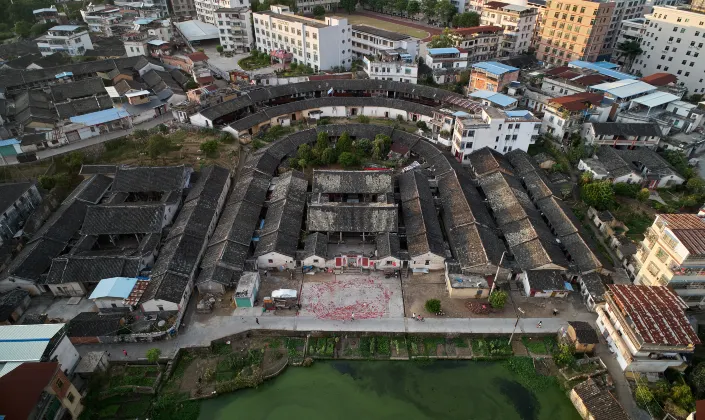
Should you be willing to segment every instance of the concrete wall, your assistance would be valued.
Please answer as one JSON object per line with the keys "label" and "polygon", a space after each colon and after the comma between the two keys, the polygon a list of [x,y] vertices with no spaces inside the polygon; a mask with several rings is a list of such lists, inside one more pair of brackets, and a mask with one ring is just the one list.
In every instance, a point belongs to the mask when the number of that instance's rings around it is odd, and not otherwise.
{"label": "concrete wall", "polygon": [[28,280],[15,277],[9,277],[0,281],[0,292],[6,292],[13,289],[20,288],[29,292],[31,296],[37,296],[41,294],[43,290],[33,282]]}
{"label": "concrete wall", "polygon": [[85,286],[81,283],[75,282],[68,282],[70,283],[56,284],[51,284],[47,285],[50,291],[56,296],[86,296],[86,290]]}
{"label": "concrete wall", "polygon": [[259,256],[257,259],[258,266],[261,268],[282,268],[280,267],[289,268],[295,268],[296,265],[293,257],[288,256],[274,252],[272,252]]}
{"label": "concrete wall", "polygon": [[[411,261],[409,263],[409,268],[427,268],[430,270],[440,270],[445,268],[445,257],[443,256],[437,255],[429,252],[425,254],[413,257],[411,257]],[[428,264],[425,263],[428,261]]]}
{"label": "concrete wall", "polygon": [[205,281],[207,282],[199,283],[197,286],[199,293],[204,294],[208,293],[217,294],[225,294],[225,286],[220,283],[212,281]]}
{"label": "concrete wall", "polygon": [[312,266],[322,268],[330,267],[334,266],[334,260],[328,260],[324,257],[320,256],[314,256],[309,257],[302,260],[302,266]]}
{"label": "concrete wall", "polygon": [[50,360],[56,357],[61,366],[61,370],[72,373],[80,358],[79,354],[76,349],[67,336],[64,336],[57,347],[50,355]]}
{"label": "concrete wall", "polygon": [[181,305],[178,303],[155,299],[152,299],[141,304],[143,312],[149,312],[172,311],[178,311]]}
{"label": "concrete wall", "polygon": [[114,304],[116,308],[127,308],[130,306],[124,303],[124,299],[120,298],[110,297],[100,298],[94,300],[95,305],[100,309],[112,309]]}

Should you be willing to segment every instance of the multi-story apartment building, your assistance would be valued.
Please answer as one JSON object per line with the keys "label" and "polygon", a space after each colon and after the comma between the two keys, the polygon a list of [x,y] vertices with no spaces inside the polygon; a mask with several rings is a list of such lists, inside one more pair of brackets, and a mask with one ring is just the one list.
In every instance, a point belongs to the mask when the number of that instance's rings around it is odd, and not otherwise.
{"label": "multi-story apartment building", "polygon": [[480,26],[469,28],[461,28],[453,31],[454,46],[467,51],[469,63],[494,59],[498,57],[500,52],[499,48],[502,37],[503,28],[499,26]]}
{"label": "multi-story apartment building", "polygon": [[34,20],[38,23],[43,23],[45,24],[50,23],[63,24],[68,23],[68,19],[66,13],[60,12],[59,13],[55,5],[50,6],[52,7],[37,9],[33,10]]}
{"label": "multi-story apartment building", "polygon": [[547,104],[543,107],[544,115],[542,123],[541,132],[550,134],[559,139],[567,139],[572,133],[580,133],[585,122],[603,122],[607,121],[610,109],[609,105],[602,105],[603,93],[595,93],[585,92],[566,96],[550,99]]}
{"label": "multi-story apartment building", "polygon": [[0,208],[0,246],[10,241],[13,237],[22,227],[27,219],[41,202],[42,198],[35,184],[28,182],[24,183],[6,183],[0,184],[0,196],[4,197]]}
{"label": "multi-story apartment building", "polygon": [[406,61],[397,56],[390,56],[384,55],[381,59],[371,61],[367,57],[363,57],[364,69],[370,79],[379,80],[388,80],[416,84],[418,77],[418,66],[410,61]]}
{"label": "multi-story apartment building", "polygon": [[640,17],[627,20],[623,20],[615,43],[611,61],[619,65],[622,71],[628,71],[630,70],[633,59],[622,54],[619,48],[619,46],[627,42],[635,41],[641,43],[645,27],[646,18]]}
{"label": "multi-story apartment building", "polygon": [[623,370],[633,372],[663,372],[668,368],[685,369],[686,364],[682,354],[693,354],[695,345],[701,343],[684,313],[687,306],[673,291],[666,287],[654,287],[634,285],[610,284],[605,295],[605,303],[595,307],[598,314],[597,324],[600,331],[615,354],[616,359]]}
{"label": "multi-story apartment building", "polygon": [[95,33],[99,33],[105,36],[110,37],[120,35],[126,28],[118,25],[123,21],[123,12],[117,7],[108,5],[104,6],[99,6],[89,5],[86,10],[81,10],[81,14],[88,27],[89,31]]}
{"label": "multi-story apartment building", "polygon": [[572,60],[582,60],[595,62],[600,55],[610,26],[615,4],[614,2],[601,2],[585,0],[548,0],[541,30],[539,42],[536,53],[538,59],[554,65],[565,65]]}
{"label": "multi-story apartment building", "polygon": [[609,59],[613,51],[617,44],[622,24],[622,21],[643,17],[643,12],[645,0],[611,0],[615,6],[612,16],[607,34],[605,37],[603,47],[598,61]]}
{"label": "multi-story apartment building", "polygon": [[187,18],[191,17],[196,16],[196,11],[195,4],[194,0],[170,0],[172,8],[172,13],[174,17],[181,18]]}
{"label": "multi-story apartment building", "polygon": [[489,61],[472,64],[472,68],[468,87],[470,92],[478,90],[484,90],[494,92],[502,92],[504,88],[514,81],[518,80],[519,72],[518,68],[501,63]]}
{"label": "multi-story apartment building", "polygon": [[253,14],[256,43],[256,48],[262,52],[279,51],[279,55],[286,58],[283,59],[311,66],[316,71],[325,70],[336,67],[350,68],[352,60],[352,28],[347,19],[336,17],[326,17],[324,21],[294,15],[287,6],[271,6],[271,10],[267,12],[259,12]]}
{"label": "multi-story apartment building", "polygon": [[435,82],[441,84],[448,83],[454,79],[456,74],[468,68],[468,55],[467,50],[451,47],[445,48],[429,48],[424,59],[424,64],[431,68]]}
{"label": "multi-story apartment building", "polygon": [[62,25],[53,27],[44,35],[36,39],[37,45],[40,51],[43,56],[50,55],[57,52],[63,52],[71,56],[81,56],[85,54],[86,50],[92,50],[93,46],[88,31],[83,27],[76,25]]}
{"label": "multi-story apartment building", "polygon": [[456,159],[463,164],[469,164],[470,154],[487,146],[501,153],[506,153],[513,150],[520,149],[526,151],[530,145],[534,143],[539,134],[540,120],[536,118],[528,111],[504,111],[491,107],[484,107],[479,115],[456,118],[453,131],[452,152]]}
{"label": "multi-story apartment building", "polygon": [[690,93],[705,93],[704,75],[697,67],[702,64],[702,58],[698,57],[705,52],[705,13],[681,7],[667,6],[656,6],[651,14],[646,16],[645,30],[640,47],[645,51],[635,60],[631,70],[646,75],[658,72],[666,72],[677,75],[679,80],[679,85],[687,87]]}
{"label": "multi-story apartment building", "polygon": [[250,0],[218,0],[214,1],[204,0],[194,0],[197,19],[203,22],[215,25],[217,21],[216,17],[214,15],[217,9],[226,8],[238,9],[245,8],[250,8],[251,4]]}
{"label": "multi-story apartment building", "polygon": [[504,57],[518,55],[527,52],[531,44],[537,21],[538,15],[538,10],[532,7],[522,6],[506,3],[493,1],[486,4],[482,10],[481,19],[481,25],[486,26],[498,26],[503,28],[503,35],[500,44],[500,51],[499,56]]}
{"label": "multi-story apartment building", "polygon": [[635,283],[650,286],[669,286],[690,306],[696,307],[705,304],[705,221],[694,214],[658,214],[652,226],[646,231],[644,240],[637,252],[636,257],[641,264],[641,268],[636,275]]}
{"label": "multi-story apartment building", "polygon": [[219,30],[220,43],[224,50],[241,53],[250,51],[254,46],[254,38],[251,25],[251,13],[250,9],[246,7],[240,8],[219,8],[214,13],[215,23]]}
{"label": "multi-story apartment building", "polygon": [[365,25],[352,25],[352,52],[357,57],[361,57],[367,55],[377,56],[384,51],[396,50],[398,52],[404,52],[411,55],[412,59],[416,59],[418,55],[420,43],[420,39],[395,32],[388,31]]}
{"label": "multi-story apartment building", "polygon": [[532,45],[538,45],[539,43],[541,30],[545,16],[546,8],[546,0],[530,0],[524,5],[531,7],[536,8],[538,12],[536,24],[532,40]]}

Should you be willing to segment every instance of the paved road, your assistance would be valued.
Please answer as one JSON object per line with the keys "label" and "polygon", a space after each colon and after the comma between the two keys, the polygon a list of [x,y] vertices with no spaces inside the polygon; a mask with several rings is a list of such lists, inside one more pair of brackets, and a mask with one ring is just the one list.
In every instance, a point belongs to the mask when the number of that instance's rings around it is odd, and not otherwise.
{"label": "paved road", "polygon": [[[160,124],[169,122],[173,120],[173,115],[169,113],[159,117],[137,125],[130,129],[111,132],[84,140],[70,143],[67,145],[55,148],[50,148],[38,151],[37,156],[39,160],[47,159],[56,156],[64,154],[90,146],[125,136],[131,133],[135,130],[140,129],[148,130]],[[4,157],[5,162],[0,159],[0,166],[9,165],[17,165],[18,163],[15,157]]]}
{"label": "paved road", "polygon": [[606,343],[601,341],[596,348],[596,355],[599,356],[604,363],[613,379],[615,387],[615,393],[617,398],[632,420],[650,420],[651,416],[646,412],[637,406],[632,394],[629,384],[614,355],[610,352]]}
{"label": "paved road", "polygon": [[[112,360],[135,360],[146,357],[146,350],[156,347],[160,349],[164,357],[171,357],[179,347],[207,346],[213,340],[251,330],[319,331],[326,332],[389,332],[416,333],[512,334],[516,322],[516,318],[441,318],[427,319],[423,322],[407,318],[383,318],[348,321],[327,320],[310,317],[284,317],[265,314],[257,319],[253,316],[215,316],[204,322],[195,321],[182,329],[178,337],[170,340],[148,343],[129,343],[86,345],[81,345],[77,347],[81,354],[95,350],[106,350],[110,352]],[[567,321],[557,318],[548,318],[542,319],[526,318],[520,320],[515,333],[556,333]],[[537,327],[538,321],[542,321],[542,328]],[[127,350],[128,356],[124,357],[123,350]]]}

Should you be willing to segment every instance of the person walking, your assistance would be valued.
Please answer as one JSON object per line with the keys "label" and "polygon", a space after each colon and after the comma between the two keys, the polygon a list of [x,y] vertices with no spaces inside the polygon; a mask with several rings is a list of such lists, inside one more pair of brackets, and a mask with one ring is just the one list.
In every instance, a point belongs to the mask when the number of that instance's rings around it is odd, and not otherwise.
{"label": "person walking", "polygon": [[542,321],[539,321],[537,325],[537,328],[542,328]]}
{"label": "person walking", "polygon": [[412,319],[416,319],[416,315],[414,311],[412,314]]}
{"label": "person walking", "polygon": [[256,324],[259,325],[259,321],[257,317],[256,318]]}
{"label": "person walking", "polygon": [[124,356],[127,357],[127,355],[128,355],[126,350],[124,348],[123,350]]}
{"label": "person walking", "polygon": [[355,316],[354,311],[351,315],[351,321],[354,321],[355,320]]}

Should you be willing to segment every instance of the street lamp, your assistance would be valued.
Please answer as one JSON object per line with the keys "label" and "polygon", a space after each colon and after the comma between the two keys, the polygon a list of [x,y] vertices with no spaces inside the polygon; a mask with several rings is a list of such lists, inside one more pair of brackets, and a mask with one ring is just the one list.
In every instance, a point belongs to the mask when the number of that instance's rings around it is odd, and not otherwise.
{"label": "street lamp", "polygon": [[495,288],[500,269],[504,258],[506,254],[506,252],[505,250],[502,254],[500,261],[497,268],[493,283],[490,291],[490,295],[492,294]]}

